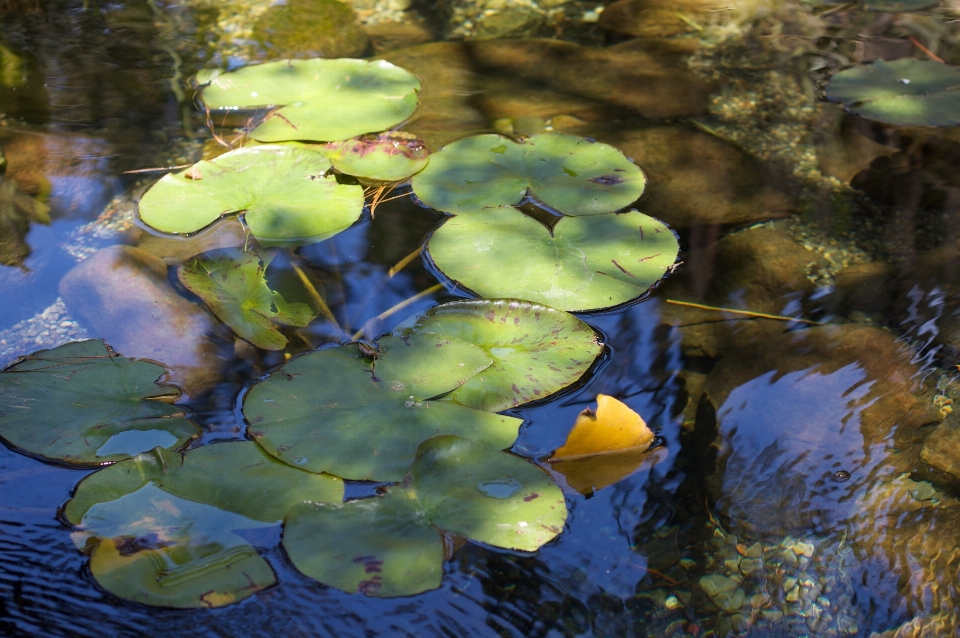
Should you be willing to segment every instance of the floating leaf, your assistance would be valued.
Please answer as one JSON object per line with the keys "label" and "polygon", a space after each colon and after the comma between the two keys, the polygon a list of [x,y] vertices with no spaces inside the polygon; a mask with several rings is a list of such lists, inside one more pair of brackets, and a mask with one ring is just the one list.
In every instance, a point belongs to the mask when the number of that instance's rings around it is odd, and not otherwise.
{"label": "floating leaf", "polygon": [[145,193],[139,204],[140,217],[149,226],[166,233],[191,233],[202,229],[226,214],[244,212],[244,220],[254,236],[266,243],[308,243],[320,241],[341,232],[359,219],[363,209],[363,194],[361,186],[339,184],[334,176],[326,174],[332,164],[322,152],[299,145],[259,145],[234,150],[207,161],[201,161],[186,171],[166,175]]}
{"label": "floating leaf", "polygon": [[412,180],[413,191],[421,201],[438,210],[454,214],[468,214],[482,208],[519,204],[528,193],[544,204],[567,215],[596,215],[621,209],[636,200],[644,190],[645,180],[642,171],[614,147],[569,135],[549,133],[534,136],[520,143],[499,135],[488,134],[464,138],[445,147],[431,156],[428,166]]}
{"label": "floating leaf", "polygon": [[435,266],[446,276],[481,297],[525,299],[570,312],[598,310],[617,306],[640,298],[674,266],[679,249],[677,239],[667,226],[660,221],[635,211],[587,218],[563,216],[551,231],[537,221],[508,206],[446,219],[428,240],[427,251]]}
{"label": "floating leaf", "polygon": [[9,444],[35,456],[80,466],[96,466],[125,459],[155,447],[177,448],[199,434],[201,429],[184,417],[184,410],[163,401],[172,401],[180,394],[177,389],[155,383],[166,371],[161,365],[115,355],[99,339],[68,343],[53,349],[36,352],[0,372],[0,436]]}
{"label": "floating leaf", "polygon": [[557,449],[548,460],[553,470],[564,475],[568,484],[582,493],[587,494],[620,480],[638,469],[647,458],[647,452],[656,437],[639,415],[625,404],[613,397],[599,394],[597,398],[598,407],[596,411],[585,409],[578,417],[564,445]]}
{"label": "floating leaf", "polygon": [[191,451],[184,456],[158,449],[106,468],[83,479],[63,512],[68,520],[79,527],[73,538],[80,548],[91,552],[91,571],[101,586],[118,596],[149,605],[180,608],[221,606],[243,599],[275,582],[273,571],[247,540],[258,530],[274,528],[290,508],[301,502],[335,502],[343,499],[343,482],[334,477],[303,472],[273,460],[252,442],[230,442],[205,446]]}
{"label": "floating leaf", "polygon": [[211,82],[202,90],[201,99],[207,108],[231,110],[278,107],[250,132],[250,136],[259,141],[272,142],[297,140],[310,141],[340,141],[368,133],[383,131],[404,121],[415,111],[420,83],[412,74],[385,61],[370,62],[354,59],[311,59],[307,60],[287,60],[248,66],[232,72],[205,75],[199,80]]}
{"label": "floating leaf", "polygon": [[302,505],[291,510],[285,522],[283,544],[286,553],[301,572],[324,583],[346,591],[381,597],[409,595],[438,587],[442,577],[443,544],[438,529],[498,547],[532,552],[562,532],[567,512],[563,495],[545,472],[526,460],[456,436],[439,436],[423,443],[403,485],[388,488],[385,496],[337,505]]}
{"label": "floating leaf", "polygon": [[255,252],[236,249],[223,249],[197,255],[182,264],[178,269],[178,277],[185,286],[204,300],[217,316],[240,336],[257,347],[272,350],[282,350],[288,341],[276,328],[276,323],[301,327],[308,325],[317,314],[305,303],[287,303],[281,294],[268,287],[264,274],[274,255],[266,252],[262,256]]}
{"label": "floating leaf", "polygon": [[323,150],[338,171],[349,175],[385,182],[395,182],[403,180],[420,171],[427,164],[429,153],[422,140],[411,134],[399,131],[390,131],[377,135],[368,135],[340,142],[332,142],[324,145]]}
{"label": "floating leaf", "polygon": [[510,446],[516,438],[521,420],[432,399],[456,389],[492,363],[479,347],[444,335],[417,333],[404,339],[390,335],[379,340],[380,352],[375,362],[364,357],[356,345],[315,351],[291,360],[249,391],[244,400],[243,413],[249,424],[248,433],[270,454],[287,463],[315,472],[326,472],[351,480],[400,481],[414,460],[419,443],[439,434],[457,434],[501,450]]}
{"label": "floating leaf", "polygon": [[597,398],[598,407],[596,411],[585,409],[578,417],[573,428],[569,434],[566,443],[553,453],[549,460],[568,460],[601,454],[616,453],[628,450],[644,451],[648,449],[656,437],[639,415],[625,404],[611,396],[599,394]]}
{"label": "floating leaf", "polygon": [[444,334],[480,346],[494,363],[447,397],[460,404],[482,410],[498,411],[545,398],[577,381],[593,364],[602,351],[602,346],[592,328],[571,314],[528,301],[479,299],[450,302],[431,308],[416,323],[412,331]]}
{"label": "floating leaf", "polygon": [[864,117],[899,126],[951,126],[960,124],[960,68],[928,60],[905,58],[887,62],[882,60],[842,70],[831,77],[825,89],[826,98],[843,104],[849,110]]}

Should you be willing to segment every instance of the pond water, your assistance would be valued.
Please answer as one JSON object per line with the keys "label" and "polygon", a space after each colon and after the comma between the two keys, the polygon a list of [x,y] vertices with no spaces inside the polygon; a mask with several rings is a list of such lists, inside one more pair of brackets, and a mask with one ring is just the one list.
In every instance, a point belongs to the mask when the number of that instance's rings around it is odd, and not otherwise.
{"label": "pond water", "polygon": [[[368,341],[439,303],[467,296],[415,253],[444,216],[417,203],[403,184],[351,227],[330,239],[298,248],[273,262],[272,284],[301,273],[321,292],[333,318],[281,330],[290,342],[279,350],[260,349],[233,335],[177,277],[177,266],[203,251],[244,245],[243,227],[234,221],[186,239],[157,234],[137,218],[137,201],[164,171],[220,154],[247,119],[213,112],[209,128],[188,80],[197,71],[293,57],[382,57],[418,76],[423,84],[418,111],[404,127],[434,151],[466,135],[495,132],[515,136],[560,131],[613,145],[643,169],[648,186],[634,207],[669,224],[679,237],[682,262],[647,299],[606,312],[578,315],[597,331],[606,347],[586,376],[553,398],[503,412],[524,421],[511,452],[543,463],[600,393],[616,397],[640,414],[658,436],[658,447],[626,478],[585,495],[565,485],[566,523],[559,535],[535,552],[514,551],[447,535],[441,585],[422,594],[381,599],[324,585],[300,572],[280,544],[280,523],[229,519],[272,569],[278,582],[239,602],[212,609],[170,609],[129,602],[100,587],[61,509],[90,470],[64,467],[0,445],[0,633],[4,636],[728,636],[945,636],[960,633],[960,422],[952,413],[960,346],[960,135],[957,128],[885,125],[821,100],[822,82],[849,65],[908,58],[960,66],[960,3],[848,3],[690,0],[382,0],[257,2],[20,0],[0,6],[0,146],[6,159],[0,203],[0,366],[71,340],[102,338],[123,355],[164,361],[185,391],[178,403],[203,430],[191,447],[246,438],[243,400],[251,385],[298,353],[343,342],[352,333]],[[480,482],[485,495],[507,500],[522,487],[513,479]],[[383,483],[346,481],[346,499],[382,494]],[[104,456],[134,442],[119,434],[100,450]],[[145,438],[165,446],[173,435],[154,429]],[[0,392],[0,423],[14,401]],[[497,347],[495,357],[515,356],[511,347]],[[527,202],[527,215],[551,217]]]}

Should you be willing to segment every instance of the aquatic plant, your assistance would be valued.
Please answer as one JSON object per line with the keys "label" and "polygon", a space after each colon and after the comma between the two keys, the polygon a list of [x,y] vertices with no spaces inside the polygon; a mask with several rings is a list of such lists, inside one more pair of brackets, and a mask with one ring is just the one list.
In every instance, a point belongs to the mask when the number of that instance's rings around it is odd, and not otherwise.
{"label": "aquatic plant", "polygon": [[960,124],[960,68],[928,60],[904,58],[888,62],[881,60],[868,64],[848,68],[833,75],[824,89],[827,100],[843,103],[848,110],[867,118],[899,126],[952,126]]}
{"label": "aquatic plant", "polygon": [[367,133],[384,131],[401,123],[416,111],[420,81],[412,74],[385,61],[370,62],[356,59],[311,59],[307,60],[287,60],[247,66],[232,72],[204,71],[197,74],[196,82],[201,85],[200,98],[206,108],[214,110],[251,110],[269,107],[271,112],[249,133],[252,138],[262,142],[299,141],[341,141]]}
{"label": "aquatic plant", "polygon": [[286,517],[282,545],[297,569],[315,579],[348,592],[384,597],[409,595],[440,587],[444,547],[441,531],[497,547],[527,551],[534,551],[562,532],[567,513],[564,496],[545,472],[526,460],[456,436],[438,436],[422,444],[405,480],[379,497],[334,505],[305,503],[293,508]]}
{"label": "aquatic plant", "polygon": [[180,455],[158,448],[94,473],[81,481],[73,498],[65,505],[64,517],[78,528],[73,537],[77,547],[91,554],[90,569],[99,584],[117,596],[145,604],[177,608],[218,607],[241,600],[277,582],[272,569],[243,535],[243,531],[276,526],[290,508],[301,502],[340,502],[343,497],[343,481],[332,476],[304,472],[273,460],[252,442],[236,441],[203,446]]}
{"label": "aquatic plant", "polygon": [[112,352],[100,339],[67,343],[49,350],[35,352],[0,372],[0,439],[30,455],[80,467],[98,466],[125,459],[158,446],[164,448],[178,448],[202,432],[185,414],[184,410],[168,403],[179,397],[179,390],[156,382],[167,372],[161,365],[127,358]]}
{"label": "aquatic plant", "polygon": [[330,142],[320,147],[330,160],[335,168],[342,173],[370,180],[389,182],[399,182],[422,170],[428,161],[429,153],[423,141],[413,135],[403,132],[389,131],[376,135],[368,135],[337,142]]}
{"label": "aquatic plant", "polygon": [[426,168],[412,179],[413,190],[420,200],[439,211],[460,215],[469,214],[484,208],[519,204],[528,194],[552,209],[568,215],[597,215],[621,209],[636,200],[644,191],[645,179],[641,170],[614,147],[566,134],[545,133],[517,142],[500,135],[476,135],[454,142],[432,155]]}

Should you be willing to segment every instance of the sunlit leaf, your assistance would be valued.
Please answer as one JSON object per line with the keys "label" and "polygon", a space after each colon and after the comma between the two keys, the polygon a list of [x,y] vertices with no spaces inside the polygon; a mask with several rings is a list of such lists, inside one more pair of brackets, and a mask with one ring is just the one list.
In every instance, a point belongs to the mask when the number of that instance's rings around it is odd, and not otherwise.
{"label": "sunlit leaf", "polygon": [[253,547],[255,537],[269,544],[275,543],[277,523],[292,506],[304,502],[340,502],[343,496],[343,482],[334,477],[304,472],[275,461],[252,442],[238,441],[198,447],[182,456],[158,448],[117,464],[84,478],[63,511],[66,518],[78,527],[73,537],[79,548],[91,552],[91,571],[101,586],[118,596],[149,605],[181,608],[222,606],[243,599],[276,582],[272,570]]}
{"label": "sunlit leaf", "polygon": [[561,217],[551,232],[539,222],[510,207],[483,210],[446,219],[427,241],[427,252],[434,265],[447,277],[481,297],[524,299],[569,312],[590,311],[614,307],[641,298],[674,266],[679,249],[676,237],[664,223],[636,211],[587,217]]}
{"label": "sunlit leaf", "polygon": [[531,302],[509,299],[478,299],[449,302],[430,309],[407,331],[442,333],[479,346],[492,359],[493,364],[450,394],[448,399],[473,408],[490,411],[497,411],[540,400],[576,382],[589,370],[601,353],[602,346],[592,328],[571,314]]}
{"label": "sunlit leaf", "polygon": [[422,140],[408,133],[397,131],[391,131],[377,135],[368,135],[339,142],[331,142],[323,146],[323,151],[331,161],[336,169],[345,174],[377,181],[394,182],[403,180],[420,171],[427,164],[429,153]]}
{"label": "sunlit leaf", "polygon": [[421,201],[438,210],[454,214],[472,214],[479,209],[519,204],[528,193],[549,207],[568,215],[595,215],[616,211],[635,201],[644,191],[645,179],[640,169],[613,147],[566,134],[548,133],[534,136],[520,143],[499,135],[488,134],[469,137],[450,144],[431,156],[428,166],[412,180],[413,191]]}
{"label": "sunlit leaf", "polygon": [[439,436],[422,444],[405,483],[388,488],[384,496],[337,505],[301,505],[290,511],[285,524],[283,543],[285,551],[299,571],[324,583],[346,591],[382,597],[410,595],[440,586],[444,551],[439,530],[498,547],[532,552],[562,532],[567,513],[563,494],[546,473],[528,461],[455,436]]}
{"label": "sunlit leaf", "polygon": [[237,249],[223,249],[197,255],[182,264],[178,269],[178,277],[185,286],[204,300],[214,313],[240,336],[259,348],[281,350],[287,343],[287,339],[278,330],[275,323],[304,327],[317,315],[306,303],[288,303],[279,292],[269,289],[264,274],[274,255],[269,252],[244,251]]}
{"label": "sunlit leaf", "polygon": [[139,202],[140,218],[148,225],[162,232],[182,234],[196,232],[228,214],[244,212],[244,220],[251,233],[265,244],[292,244],[317,242],[337,234],[358,220],[363,210],[363,187],[338,183],[333,175],[327,175],[332,163],[322,152],[300,145],[259,145],[236,149],[208,161],[202,161],[181,172],[166,175],[149,189]]}
{"label": "sunlit leaf", "polygon": [[306,60],[285,60],[249,66],[230,72],[205,75],[200,79],[211,83],[202,90],[200,97],[207,108],[231,110],[278,107],[250,132],[252,138],[265,142],[300,140],[305,141],[340,141],[368,133],[383,131],[403,122],[415,112],[420,82],[412,74],[385,61],[370,62],[356,59],[310,59]]}
{"label": "sunlit leaf", "polygon": [[177,389],[155,383],[166,371],[161,365],[127,358],[113,353],[99,339],[67,343],[54,349],[38,351],[0,372],[0,435],[7,443],[32,455],[80,466],[95,466],[125,459],[155,447],[178,448],[200,433],[200,429],[184,415],[183,410],[166,402],[180,395]]}
{"label": "sunlit leaf", "polygon": [[847,109],[864,117],[899,126],[952,126],[960,124],[960,68],[930,60],[903,58],[889,62],[881,60],[872,63],[852,67],[839,72],[831,77],[825,89],[826,99],[843,103]]}
{"label": "sunlit leaf", "polygon": [[400,481],[406,473],[422,441],[441,434],[456,434],[502,450],[515,441],[521,420],[472,409],[455,403],[433,400],[457,388],[493,363],[480,347],[445,335],[418,333],[405,338],[390,336],[379,339],[380,353],[376,360],[366,358],[356,345],[320,350],[292,359],[248,392],[242,405],[250,436],[277,458],[296,467],[355,480]]}

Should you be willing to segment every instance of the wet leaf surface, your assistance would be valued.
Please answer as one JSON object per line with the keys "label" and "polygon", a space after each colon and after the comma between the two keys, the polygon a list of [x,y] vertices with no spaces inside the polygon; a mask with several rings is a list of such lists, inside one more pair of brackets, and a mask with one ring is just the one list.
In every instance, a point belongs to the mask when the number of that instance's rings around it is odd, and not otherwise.
{"label": "wet leaf surface", "polygon": [[208,161],[201,161],[185,171],[166,175],[149,189],[139,202],[140,218],[148,225],[162,232],[181,234],[196,232],[227,214],[243,212],[245,222],[251,233],[263,243],[277,244],[317,242],[337,234],[358,220],[363,210],[363,195],[361,186],[340,184],[328,172],[332,164],[322,152],[299,145],[259,145],[234,150]]}
{"label": "wet leaf surface", "polygon": [[435,266],[446,276],[482,297],[523,299],[571,312],[590,311],[614,307],[640,298],[674,266],[679,249],[677,239],[669,228],[660,221],[637,212],[587,217],[562,217],[551,231],[535,220],[510,207],[483,210],[447,219],[428,240],[427,251]]}
{"label": "wet leaf surface", "polygon": [[184,415],[184,410],[163,401],[177,398],[179,390],[155,383],[167,371],[158,364],[131,359],[111,353],[100,339],[67,343],[54,349],[39,351],[0,372],[0,436],[9,444],[35,456],[81,466],[95,466],[125,459],[157,446],[175,449],[200,433],[200,429]]}
{"label": "wet leaf surface", "polygon": [[479,209],[519,204],[528,193],[547,206],[567,215],[594,215],[612,212],[629,205],[642,194],[646,182],[642,171],[615,148],[570,135],[548,133],[534,136],[520,143],[499,135],[492,134],[469,137],[450,144],[432,155],[426,168],[412,179],[413,190],[421,201],[438,210],[454,214],[471,214]]}
{"label": "wet leaf surface", "polygon": [[260,349],[281,350],[287,345],[287,338],[278,331],[276,324],[304,327],[317,316],[306,303],[288,303],[279,292],[269,288],[264,273],[275,255],[265,251],[261,254],[251,250],[227,249],[204,253],[191,258],[178,268],[178,277],[185,286],[204,300],[214,313],[241,337]]}
{"label": "wet leaf surface", "polygon": [[304,505],[294,508],[287,517],[282,545],[296,567],[306,575],[345,591],[383,597],[409,595],[439,587],[442,575],[443,545],[438,529],[497,547],[533,552],[562,531],[567,513],[563,494],[546,473],[526,460],[456,436],[439,436],[422,443],[408,478],[402,485],[389,488],[384,496],[337,505]]}
{"label": "wet leaf surface", "polygon": [[338,171],[349,175],[379,181],[390,182],[401,181],[422,170],[428,161],[429,153],[423,141],[408,133],[397,131],[391,131],[377,135],[369,135],[343,141],[324,144],[323,150]]}
{"label": "wet leaf surface", "polygon": [[448,399],[473,408],[490,411],[498,411],[542,399],[574,383],[585,374],[601,354],[602,346],[592,328],[571,314],[538,304],[520,300],[478,299],[451,302],[431,308],[407,331],[440,333],[477,345],[493,360],[493,364],[450,394]]}
{"label": "wet leaf surface", "polygon": [[870,119],[901,126],[952,126],[960,124],[960,68],[928,60],[904,58],[888,62],[881,60],[843,70],[832,76],[825,89],[827,100],[843,103],[848,110]]}
{"label": "wet leaf surface", "polygon": [[198,83],[211,82],[202,90],[201,98],[206,107],[215,110],[255,109],[263,107],[280,107],[267,116],[250,134],[254,139],[264,142],[293,141],[340,141],[368,133],[383,131],[403,122],[415,112],[420,82],[412,74],[385,61],[370,62],[353,59],[312,59],[308,60],[286,60],[250,66],[228,73],[204,73],[197,76]]}
{"label": "wet leaf surface", "polygon": [[239,601],[276,582],[272,569],[248,541],[259,530],[273,529],[291,507],[302,502],[337,502],[343,498],[343,484],[338,478],[299,471],[266,456],[255,443],[240,441],[203,446],[182,456],[158,448],[95,473],[83,480],[63,511],[66,518],[78,527],[73,539],[79,548],[91,551],[91,571],[102,587],[122,598],[149,605],[180,608],[217,607]]}
{"label": "wet leaf surface", "polygon": [[293,359],[250,390],[244,400],[243,413],[249,425],[247,432],[270,454],[287,463],[314,472],[326,472],[351,480],[400,481],[410,466],[422,441],[441,434],[456,434],[502,450],[514,442],[521,420],[472,409],[450,402],[432,400],[457,388],[493,363],[480,347],[445,335],[418,333],[405,338],[390,336],[379,339],[380,353],[375,361],[364,357],[356,345],[320,350]]}

